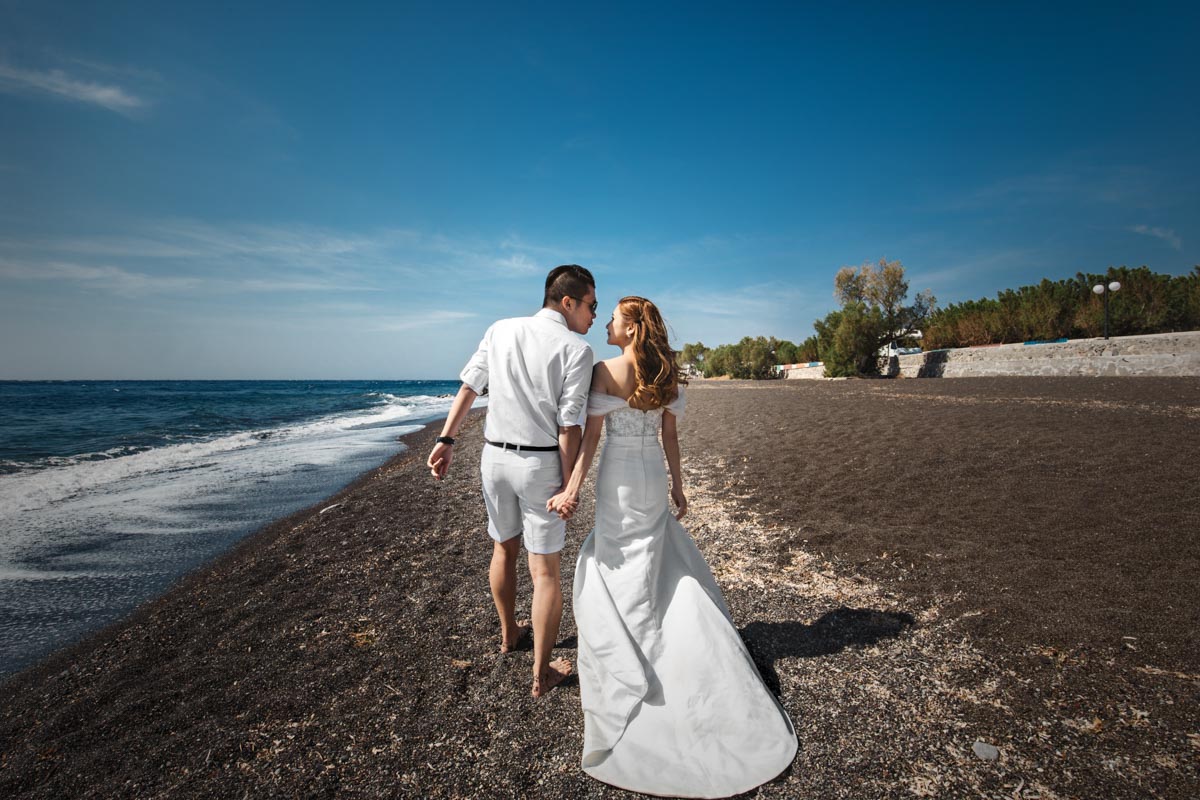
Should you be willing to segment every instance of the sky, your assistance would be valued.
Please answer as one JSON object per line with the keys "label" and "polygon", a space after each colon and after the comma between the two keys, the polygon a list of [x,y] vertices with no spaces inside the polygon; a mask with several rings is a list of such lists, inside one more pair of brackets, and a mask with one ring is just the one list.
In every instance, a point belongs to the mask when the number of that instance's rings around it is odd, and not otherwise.
{"label": "sky", "polygon": [[547,270],[562,262],[585,265],[595,274],[601,315],[588,338],[600,357],[615,355],[601,328],[619,297],[635,293],[656,301],[673,331],[673,343],[721,344],[760,334],[801,342],[836,304],[832,283],[838,268],[884,258],[903,262],[913,292],[929,288],[942,305],[1124,264],[1179,276],[1200,263],[1200,5],[1193,3],[528,3],[80,2],[0,0],[0,379],[453,379],[492,320],[535,312]]}

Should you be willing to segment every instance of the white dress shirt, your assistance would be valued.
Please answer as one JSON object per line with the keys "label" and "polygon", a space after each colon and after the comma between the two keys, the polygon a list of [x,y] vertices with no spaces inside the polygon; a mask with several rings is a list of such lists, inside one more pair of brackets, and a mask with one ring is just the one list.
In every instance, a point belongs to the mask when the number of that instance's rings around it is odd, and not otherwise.
{"label": "white dress shirt", "polygon": [[496,322],[487,330],[477,350],[460,374],[461,381],[477,393],[490,390],[484,437],[491,441],[530,446],[550,446],[558,444],[558,427],[578,426],[587,401],[594,356],[590,347],[582,337],[570,331],[562,314],[544,307],[533,316],[507,319]]}

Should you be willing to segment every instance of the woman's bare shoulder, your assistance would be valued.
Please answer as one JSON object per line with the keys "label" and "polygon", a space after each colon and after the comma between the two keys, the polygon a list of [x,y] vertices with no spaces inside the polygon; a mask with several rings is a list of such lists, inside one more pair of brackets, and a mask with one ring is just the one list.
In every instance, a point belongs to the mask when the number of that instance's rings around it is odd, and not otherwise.
{"label": "woman's bare shoulder", "polygon": [[613,376],[608,363],[612,359],[596,362],[593,367],[593,373],[591,387],[591,391],[598,391],[608,393],[613,385]]}
{"label": "woman's bare shoulder", "polygon": [[607,393],[620,397],[628,397],[633,393],[635,380],[634,366],[628,358],[622,355],[600,362],[596,367],[603,367]]}
{"label": "woman's bare shoulder", "polygon": [[628,368],[629,362],[625,356],[620,355],[615,357],[603,360],[599,364],[603,365],[610,374],[619,373]]}

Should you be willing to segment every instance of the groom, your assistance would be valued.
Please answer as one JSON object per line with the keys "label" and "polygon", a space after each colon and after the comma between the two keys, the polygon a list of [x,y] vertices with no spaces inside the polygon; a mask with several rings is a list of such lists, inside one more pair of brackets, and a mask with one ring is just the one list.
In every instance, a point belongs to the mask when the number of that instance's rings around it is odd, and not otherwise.
{"label": "groom", "polygon": [[502,635],[501,653],[510,652],[530,631],[515,618],[516,574],[520,543],[524,541],[533,585],[532,630],[534,649],[532,696],[539,698],[567,676],[573,667],[564,659],[550,660],[562,615],[560,552],[565,542],[565,517],[547,510],[547,500],[567,485],[581,439],[580,419],[586,405],[593,364],[593,351],[582,337],[596,318],[595,283],[590,271],[577,265],[563,265],[551,270],[546,279],[543,306],[534,316],[500,320],[491,326],[461,374],[462,384],[427,463],[436,479],[444,478],[453,458],[454,437],[478,394],[490,390],[481,467],[483,491],[493,546],[489,577]]}

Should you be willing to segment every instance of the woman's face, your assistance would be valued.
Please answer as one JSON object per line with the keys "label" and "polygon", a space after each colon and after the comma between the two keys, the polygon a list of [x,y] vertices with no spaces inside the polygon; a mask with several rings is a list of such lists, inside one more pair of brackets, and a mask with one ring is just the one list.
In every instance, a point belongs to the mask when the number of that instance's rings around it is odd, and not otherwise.
{"label": "woman's face", "polygon": [[607,343],[618,347],[623,347],[629,342],[631,338],[628,332],[628,325],[618,306],[614,309],[610,321],[606,324],[606,329],[608,336]]}

